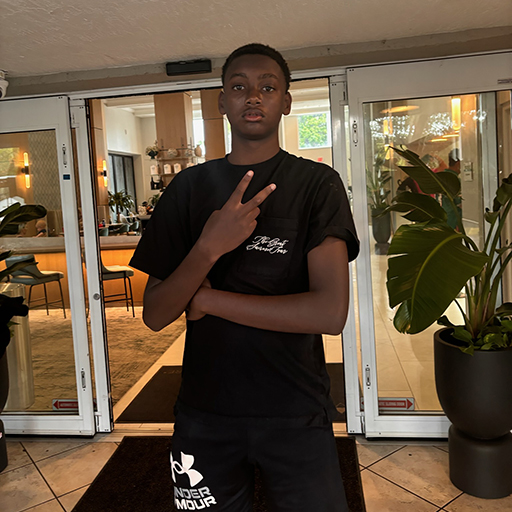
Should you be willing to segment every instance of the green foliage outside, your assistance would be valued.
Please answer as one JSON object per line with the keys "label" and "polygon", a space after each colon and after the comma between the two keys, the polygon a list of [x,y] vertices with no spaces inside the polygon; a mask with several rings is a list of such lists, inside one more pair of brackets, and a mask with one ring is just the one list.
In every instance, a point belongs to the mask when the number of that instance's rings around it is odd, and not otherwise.
{"label": "green foliage outside", "polygon": [[299,142],[299,149],[304,149],[324,147],[329,147],[327,117],[326,113],[321,114],[306,114],[299,116],[298,122]]}

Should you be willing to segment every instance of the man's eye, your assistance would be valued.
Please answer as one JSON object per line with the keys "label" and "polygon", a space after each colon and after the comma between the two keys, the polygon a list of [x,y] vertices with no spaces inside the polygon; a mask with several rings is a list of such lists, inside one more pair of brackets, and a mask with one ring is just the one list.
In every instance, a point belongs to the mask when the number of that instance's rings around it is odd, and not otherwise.
{"label": "man's eye", "polygon": [[271,92],[275,90],[275,88],[271,86],[264,86],[263,89],[265,92]]}
{"label": "man's eye", "polygon": [[237,84],[239,85],[234,85],[232,88],[233,90],[240,91],[244,89],[243,85]]}

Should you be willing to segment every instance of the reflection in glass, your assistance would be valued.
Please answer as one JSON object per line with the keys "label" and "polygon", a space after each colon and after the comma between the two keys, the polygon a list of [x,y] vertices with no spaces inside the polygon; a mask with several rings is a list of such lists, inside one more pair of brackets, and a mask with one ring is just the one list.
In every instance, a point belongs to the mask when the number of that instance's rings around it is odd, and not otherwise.
{"label": "reflection in glass", "polygon": [[[441,411],[435,391],[434,377],[432,335],[437,329],[435,325],[420,334],[411,336],[398,333],[392,323],[394,312],[389,308],[386,287],[387,251],[393,234],[400,225],[407,221],[396,213],[385,213],[385,209],[394,195],[403,189],[422,193],[416,182],[398,168],[406,162],[392,149],[402,145],[415,152],[435,172],[448,170],[458,176],[461,182],[461,194],[457,201],[458,213],[449,208],[441,194],[435,198],[448,213],[448,222],[455,227],[460,214],[466,232],[478,245],[482,246],[484,235],[484,207],[483,188],[489,166],[482,155],[482,141],[487,137],[486,144],[493,144],[491,137],[482,128],[494,100],[494,93],[457,96],[370,103],[364,105],[365,155],[368,204],[369,209],[375,334],[378,372],[378,393],[381,404],[380,412]],[[461,323],[460,313],[453,304],[446,313],[454,323]],[[464,308],[464,299],[461,294],[460,305]]]}
{"label": "reflection in glass", "polygon": [[26,204],[42,204],[47,210],[46,217],[19,225],[18,233],[2,238],[0,242],[4,250],[11,250],[13,257],[31,259],[32,263],[26,270],[34,270],[25,280],[18,276],[9,283],[0,283],[1,293],[26,296],[26,304],[30,294],[30,308],[28,317],[15,318],[14,335],[7,350],[10,379],[10,390],[5,412],[33,412],[76,413],[76,409],[60,408],[58,403],[77,399],[75,368],[68,287],[68,277],[65,251],[56,138],[54,130],[0,134],[0,210],[15,203]]}

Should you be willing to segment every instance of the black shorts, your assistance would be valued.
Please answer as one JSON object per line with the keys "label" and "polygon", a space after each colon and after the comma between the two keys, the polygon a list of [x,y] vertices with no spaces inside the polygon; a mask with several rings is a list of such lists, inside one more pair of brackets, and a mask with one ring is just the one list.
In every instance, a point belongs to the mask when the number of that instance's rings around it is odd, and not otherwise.
{"label": "black shorts", "polygon": [[171,473],[174,484],[174,510],[202,510],[216,512],[251,512],[253,508],[254,484],[254,467],[258,466],[262,476],[268,512],[348,512],[335,442],[331,423],[321,426],[307,426],[279,427],[235,421],[216,425],[202,422],[179,411],[176,420],[171,455]]}

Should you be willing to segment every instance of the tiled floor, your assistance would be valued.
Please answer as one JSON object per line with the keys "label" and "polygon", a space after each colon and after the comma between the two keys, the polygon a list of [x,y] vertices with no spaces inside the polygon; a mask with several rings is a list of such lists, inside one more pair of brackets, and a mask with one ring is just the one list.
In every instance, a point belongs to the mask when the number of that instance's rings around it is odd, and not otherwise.
{"label": "tiled floor", "polygon": [[[367,512],[477,512],[503,512],[512,510],[512,496],[498,500],[481,500],[462,493],[450,483],[448,476],[448,455],[446,446],[422,442],[407,445],[370,442],[361,437],[358,441],[358,448]],[[9,465],[0,475],[0,511],[5,512],[70,512],[103,466],[115,450],[122,436],[116,433],[105,435],[97,435],[93,440],[35,438],[8,438]]]}

